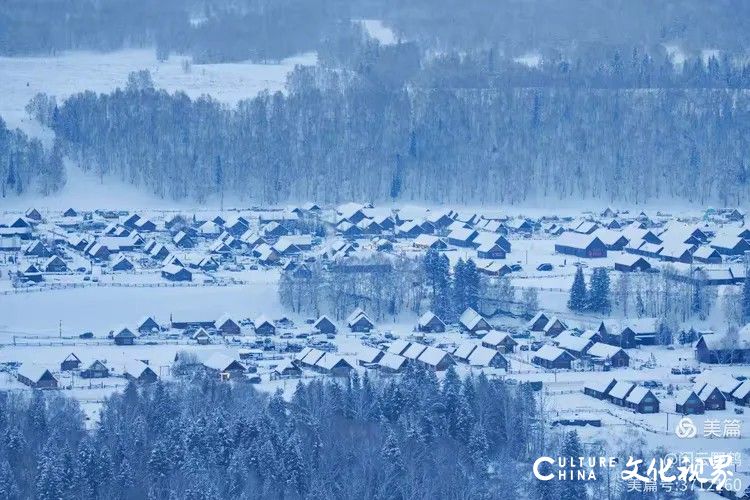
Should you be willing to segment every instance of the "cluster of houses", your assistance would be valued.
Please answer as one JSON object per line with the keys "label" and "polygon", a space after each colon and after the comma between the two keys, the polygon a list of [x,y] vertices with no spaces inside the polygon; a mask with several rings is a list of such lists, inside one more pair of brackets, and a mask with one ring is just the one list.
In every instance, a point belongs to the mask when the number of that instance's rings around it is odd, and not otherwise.
{"label": "cluster of houses", "polygon": [[[370,205],[350,203],[337,207],[334,225],[334,232],[348,241],[365,238],[375,238],[377,249],[382,250],[392,248],[392,240],[410,240],[415,248],[424,249],[447,250],[449,246],[475,249],[478,262],[506,259],[507,254],[511,252],[511,244],[505,236],[512,234],[529,234],[536,228],[530,220],[472,213],[462,213],[450,210],[440,211],[429,211],[418,217],[410,216],[395,210],[391,213],[383,212]],[[490,266],[490,262],[483,262],[482,269],[487,268],[485,272],[495,272],[503,266],[496,264]]]}
{"label": "cluster of houses", "polygon": [[[714,284],[730,284],[745,281],[744,269],[732,267],[719,269],[707,265],[735,260],[750,250],[750,227],[736,225],[736,221],[744,221],[744,216],[733,215],[732,211],[720,212],[731,215],[719,217],[707,216],[702,223],[684,223],[675,221],[670,217],[651,218],[643,212],[634,217],[607,209],[599,215],[572,221],[568,224],[554,223],[543,226],[545,232],[556,237],[555,252],[580,258],[595,258],[606,257],[608,251],[623,251],[615,258],[614,268],[622,272],[647,271],[652,269],[651,259],[665,262],[694,265],[692,272],[699,270],[710,275],[708,279]],[[685,279],[694,279],[690,275]]]}
{"label": "cluster of houses", "polygon": [[[223,261],[235,255],[251,256],[261,265],[276,265],[285,257],[292,258],[313,247],[312,234],[300,234],[300,214],[315,213],[316,208],[310,210],[255,212],[226,219],[218,214],[201,221],[194,216],[175,215],[161,222],[144,215],[135,213],[103,211],[81,214],[73,209],[65,210],[61,216],[51,216],[51,225],[45,226],[47,245],[34,228],[44,220],[37,209],[29,209],[24,217],[4,217],[0,222],[0,251],[22,252],[23,256],[37,260],[19,267],[18,275],[22,280],[38,282],[43,281],[43,273],[71,272],[58,245],[66,246],[90,262],[100,264],[115,272],[132,271],[136,269],[135,257],[140,253],[153,260],[156,265],[161,267],[161,274],[165,279],[175,281],[192,281],[194,270],[215,271]],[[204,242],[198,251],[199,242]]]}
{"label": "cluster of houses", "polygon": [[[75,373],[83,379],[99,379],[113,376],[113,371],[103,359],[92,359],[84,364],[75,353],[70,353],[60,363],[59,373]],[[34,389],[57,389],[59,385],[59,379],[48,367],[34,363],[24,363],[18,368],[17,375],[18,381]],[[130,359],[124,362],[121,367],[121,375],[126,379],[141,383],[152,383],[158,379],[158,375],[148,364],[147,360]]]}
{"label": "cluster of houses", "polygon": [[[163,327],[151,316],[146,316],[142,318],[134,330],[125,326],[114,329],[110,334],[116,345],[133,345],[139,336],[159,332],[169,329],[182,331],[183,334],[187,335],[199,345],[210,344],[213,335],[228,336],[242,335],[243,331],[241,324],[230,315],[225,313],[217,319],[171,315],[168,328]],[[276,333],[277,323],[263,315],[261,315],[247,323],[255,335],[266,336],[271,336]],[[316,323],[317,326],[328,331],[328,323],[332,326],[335,333],[335,325],[323,315]],[[285,318],[277,321],[281,323],[289,322]]]}
{"label": "cluster of houses", "polygon": [[635,412],[645,414],[658,413],[660,402],[649,388],[637,385],[631,382],[619,381],[613,378],[598,378],[589,382],[584,385],[584,393],[597,399],[607,401],[615,405],[630,409]]}

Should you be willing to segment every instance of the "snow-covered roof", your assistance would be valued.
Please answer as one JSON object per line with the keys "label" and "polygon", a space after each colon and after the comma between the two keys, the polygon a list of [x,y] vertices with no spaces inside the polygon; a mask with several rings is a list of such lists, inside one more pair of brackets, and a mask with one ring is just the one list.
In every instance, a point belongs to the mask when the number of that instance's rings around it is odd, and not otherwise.
{"label": "snow-covered roof", "polygon": [[675,403],[681,405],[685,405],[689,401],[691,397],[695,396],[697,397],[696,393],[692,390],[687,389],[683,389],[676,392],[674,397],[675,399]]}
{"label": "snow-covered roof", "polygon": [[387,352],[393,354],[402,355],[408,348],[410,344],[409,342],[401,339],[395,339],[390,345],[387,350]]}
{"label": "snow-covered roof", "polygon": [[401,354],[405,357],[409,359],[417,359],[420,355],[428,346],[415,342],[410,344],[410,346]]}
{"label": "snow-covered roof", "polygon": [[568,332],[563,332],[554,339],[560,348],[576,352],[583,352],[591,342],[590,340],[572,335]]}
{"label": "snow-covered roof", "polygon": [[740,237],[725,233],[715,236],[710,242],[710,246],[716,248],[727,249],[731,249],[742,243],[742,239]]}
{"label": "snow-covered roof", "polygon": [[460,344],[452,354],[457,358],[465,360],[468,359],[471,354],[478,346],[476,343],[467,341]]}
{"label": "snow-covered roof", "polygon": [[480,321],[485,319],[476,311],[472,308],[469,307],[462,313],[459,319],[460,323],[470,330],[475,328]]}
{"label": "snow-covered roof", "polygon": [[712,247],[708,246],[699,246],[692,255],[696,258],[705,259],[719,257],[720,259],[720,255],[716,249]]}
{"label": "snow-covered roof", "polygon": [[421,354],[419,355],[418,360],[422,362],[431,366],[436,366],[447,356],[449,356],[448,353],[440,349],[430,346],[423,350]]}
{"label": "snow-covered roof", "polygon": [[26,378],[35,383],[40,381],[43,376],[48,373],[51,375],[51,372],[44,366],[33,363],[23,363],[18,370],[18,375]]}
{"label": "snow-covered roof", "polygon": [[475,366],[485,367],[489,366],[493,358],[497,356],[502,356],[498,351],[482,346],[478,346],[470,355],[468,359],[470,365]]}
{"label": "snow-covered roof", "polygon": [[365,314],[363,310],[362,309],[358,307],[347,317],[347,324],[351,324],[355,322],[359,316],[363,315]]}
{"label": "snow-covered roof", "polygon": [[689,254],[691,249],[693,248],[692,245],[676,242],[669,243],[665,243],[662,245],[662,249],[659,255],[663,257],[668,257],[678,259],[687,253]]}
{"label": "snow-covered roof", "polygon": [[272,322],[266,315],[262,314],[256,318],[253,323],[253,324],[256,329],[260,326],[264,324],[268,324],[272,326],[274,326],[273,322]]}
{"label": "snow-covered roof", "polygon": [[406,361],[406,358],[396,354],[387,351],[377,364],[379,365],[392,370],[399,370],[403,366]]}
{"label": "snow-covered roof", "polygon": [[433,319],[437,318],[437,316],[431,311],[427,311],[421,315],[418,321],[418,326],[423,327],[429,324]]}
{"label": "snow-covered roof", "polygon": [[323,356],[326,353],[317,349],[310,349],[306,355],[301,359],[302,363],[306,364],[311,366],[316,364]]}
{"label": "snow-covered roof", "polygon": [[148,365],[143,362],[135,359],[125,360],[123,372],[130,375],[135,378],[139,378],[144,372],[150,369]]}
{"label": "snow-covered roof", "polygon": [[606,393],[607,390],[613,382],[617,383],[615,379],[610,377],[599,376],[601,377],[595,377],[585,383],[584,388],[590,389],[602,393]]}
{"label": "snow-covered roof", "polygon": [[646,388],[641,386],[637,386],[633,388],[633,389],[627,397],[626,401],[630,403],[637,404],[641,403],[642,401],[650,391]]}
{"label": "snow-covered roof", "polygon": [[624,399],[628,394],[636,385],[631,382],[618,381],[614,387],[610,390],[609,395],[614,398],[620,399]]}
{"label": "snow-covered roof", "polygon": [[597,342],[590,347],[587,352],[587,355],[598,358],[603,359],[610,358],[622,350],[621,348],[608,344],[601,342]]}
{"label": "snow-covered roof", "polygon": [[750,380],[746,380],[741,383],[742,384],[732,392],[732,396],[736,398],[742,399],[746,397],[750,392]]}
{"label": "snow-covered roof", "polygon": [[463,228],[458,228],[454,229],[448,234],[448,238],[453,240],[462,241],[469,241],[476,233],[476,231],[470,228],[465,228],[461,227]]}
{"label": "snow-covered roof", "polygon": [[474,244],[478,244],[480,246],[488,244],[498,244],[506,239],[500,234],[492,232],[484,231],[480,231],[476,237],[473,241]]}
{"label": "snow-covered roof", "polygon": [[543,317],[549,320],[549,317],[542,311],[538,311],[529,321],[527,324],[527,328],[531,327],[538,321]]}
{"label": "snow-covered roof", "polygon": [[417,246],[430,248],[434,245],[443,241],[439,237],[431,234],[421,234],[414,239],[414,245]]}
{"label": "snow-covered roof", "polygon": [[357,353],[357,360],[367,363],[374,363],[378,356],[382,351],[372,347],[368,346],[362,346]]}
{"label": "snow-covered roof", "polygon": [[351,368],[353,367],[346,359],[339,355],[330,353],[325,353],[314,365],[325,370],[330,370],[342,364]]}
{"label": "snow-covered roof", "polygon": [[584,234],[568,231],[560,235],[555,242],[556,245],[579,249],[584,249],[589,247],[596,239],[601,243],[597,236],[593,234]]}
{"label": "snow-covered roof", "polygon": [[534,357],[545,360],[549,361],[553,361],[558,359],[559,357],[568,354],[564,350],[554,346],[550,344],[545,344],[538,350],[534,353]]}
{"label": "snow-covered roof", "polygon": [[178,265],[173,263],[170,263],[162,267],[161,271],[166,273],[169,274],[176,274],[183,271],[184,267]]}
{"label": "snow-covered roof", "polygon": [[646,260],[644,261],[649,262],[641,256],[636,254],[627,253],[623,253],[616,256],[614,262],[621,265],[629,267],[633,265],[640,260]]}
{"label": "snow-covered roof", "polygon": [[736,390],[741,383],[742,382],[727,374],[719,373],[708,370],[696,376],[695,383],[696,387],[699,386],[698,390],[702,389],[704,385],[710,385],[718,387],[723,393],[730,393],[734,395],[735,388]]}
{"label": "snow-covered roof", "polygon": [[486,334],[482,337],[482,343],[489,345],[495,346],[499,345],[505,341],[509,338],[513,339],[508,332],[492,330]]}

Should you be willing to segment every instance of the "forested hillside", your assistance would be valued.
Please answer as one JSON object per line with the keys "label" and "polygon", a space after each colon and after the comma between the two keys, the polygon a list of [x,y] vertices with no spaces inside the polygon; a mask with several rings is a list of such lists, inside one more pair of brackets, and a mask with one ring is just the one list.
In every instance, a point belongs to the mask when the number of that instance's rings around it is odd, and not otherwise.
{"label": "forested hillside", "polygon": [[59,189],[65,183],[65,172],[63,163],[62,152],[58,143],[49,151],[45,151],[40,141],[36,139],[31,139],[19,130],[9,130],[0,116],[0,199],[12,194],[19,194],[25,192],[36,192],[46,195]]}
{"label": "forested hillside", "polygon": [[[377,381],[356,376],[345,381],[317,380],[298,385],[290,401],[256,392],[251,385],[222,383],[212,377],[141,388],[133,384],[104,403],[100,423],[93,432],[85,432],[83,416],[75,400],[40,392],[29,395],[0,394],[0,497],[11,500],[23,498],[54,499],[129,499],[308,498],[313,499],[510,498],[527,485],[515,468],[540,450],[533,426],[538,413],[528,385],[512,386],[480,376],[461,380],[451,368],[441,384],[431,372],[418,369],[401,378]],[[581,453],[579,449],[561,448],[560,453]],[[549,439],[550,449],[558,451],[558,443]],[[563,483],[573,493],[579,485]]]}
{"label": "forested hillside", "polygon": [[147,75],[134,75],[128,87],[109,95],[86,93],[71,97],[55,112],[50,124],[64,144],[67,154],[102,173],[112,173],[165,197],[202,200],[219,191],[266,203],[314,199],[326,202],[356,199],[379,201],[391,199],[467,203],[512,203],[539,198],[579,198],[640,203],[665,197],[701,202],[737,203],[748,198],[747,172],[750,160],[750,72],[746,66],[711,58],[705,66],[700,59],[686,61],[684,71],[677,73],[667,63],[636,54],[626,59],[618,54],[592,64],[552,61],[535,70],[482,53],[475,58],[447,56],[415,69],[409,58],[397,58],[401,81],[381,79],[378,66],[398,48],[378,49],[377,45],[349,64],[357,69],[299,68],[290,78],[288,94],[262,95],[230,109],[207,97],[192,101],[182,93],[172,95],[153,88]]}

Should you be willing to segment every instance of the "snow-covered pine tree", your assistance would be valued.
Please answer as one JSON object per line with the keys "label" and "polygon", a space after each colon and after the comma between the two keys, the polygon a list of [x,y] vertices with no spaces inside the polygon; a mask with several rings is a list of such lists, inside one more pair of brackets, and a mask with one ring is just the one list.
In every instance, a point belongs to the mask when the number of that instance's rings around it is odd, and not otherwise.
{"label": "snow-covered pine tree", "polygon": [[580,312],[586,309],[587,303],[587,292],[585,280],[582,267],[578,265],[570,292],[570,295],[568,303],[568,308],[573,311]]}

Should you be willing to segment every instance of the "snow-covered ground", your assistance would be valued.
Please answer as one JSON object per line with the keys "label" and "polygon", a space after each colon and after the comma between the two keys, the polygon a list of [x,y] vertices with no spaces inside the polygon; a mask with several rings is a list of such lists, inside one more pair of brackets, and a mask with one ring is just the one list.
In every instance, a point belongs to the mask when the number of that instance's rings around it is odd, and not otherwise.
{"label": "snow-covered ground", "polygon": [[105,53],[82,51],[71,51],[55,57],[0,57],[0,115],[10,127],[19,127],[31,134],[39,134],[42,130],[26,113],[24,109],[29,100],[36,94],[41,92],[56,96],[59,102],[75,93],[87,90],[102,93],[124,86],[131,71],[149,70],[156,86],[172,92],[179,90],[194,98],[207,94],[220,101],[231,104],[254,96],[261,90],[283,90],[287,74],[297,65],[315,65],[317,60],[314,52],[286,59],[278,63],[258,64],[247,62],[219,64],[193,64],[187,73],[183,68],[184,56],[171,56],[166,62],[158,62],[153,49],[129,49]]}

